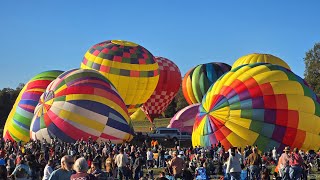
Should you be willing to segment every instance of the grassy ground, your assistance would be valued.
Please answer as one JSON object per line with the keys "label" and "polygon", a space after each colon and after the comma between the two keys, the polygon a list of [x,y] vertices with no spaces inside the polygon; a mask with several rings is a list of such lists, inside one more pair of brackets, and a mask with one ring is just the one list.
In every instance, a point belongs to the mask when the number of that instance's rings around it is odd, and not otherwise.
{"label": "grassy ground", "polygon": [[[140,121],[132,121],[132,122],[135,132],[150,132],[150,128],[153,126],[152,123],[151,123],[147,120],[144,120]],[[160,119],[155,119],[154,122],[155,126],[158,127],[167,127],[169,123],[171,118],[164,118]]]}

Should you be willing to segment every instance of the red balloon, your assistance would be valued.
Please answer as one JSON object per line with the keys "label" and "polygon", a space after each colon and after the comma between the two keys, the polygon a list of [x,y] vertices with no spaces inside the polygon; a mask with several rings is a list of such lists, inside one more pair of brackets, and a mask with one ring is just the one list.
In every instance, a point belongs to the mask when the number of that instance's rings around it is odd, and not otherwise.
{"label": "red balloon", "polygon": [[179,90],[181,83],[181,79],[182,79],[180,71],[176,64],[168,59],[161,57],[156,57],[156,61],[159,65],[160,75],[158,83],[156,89],[146,103],[143,104],[141,108],[143,112],[144,112],[151,123],[153,122],[154,118],[156,118],[160,116],[162,112],[166,109],[176,95]]}

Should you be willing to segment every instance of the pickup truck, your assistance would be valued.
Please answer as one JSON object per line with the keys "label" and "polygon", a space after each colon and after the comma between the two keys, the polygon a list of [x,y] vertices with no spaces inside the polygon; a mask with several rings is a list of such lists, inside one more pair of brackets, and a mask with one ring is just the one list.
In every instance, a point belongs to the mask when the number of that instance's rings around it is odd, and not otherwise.
{"label": "pickup truck", "polygon": [[153,133],[148,133],[148,136],[152,139],[163,139],[177,141],[182,141],[191,140],[191,135],[187,133],[182,132],[182,133],[178,130],[180,129],[172,128],[157,128],[157,129],[152,132]]}

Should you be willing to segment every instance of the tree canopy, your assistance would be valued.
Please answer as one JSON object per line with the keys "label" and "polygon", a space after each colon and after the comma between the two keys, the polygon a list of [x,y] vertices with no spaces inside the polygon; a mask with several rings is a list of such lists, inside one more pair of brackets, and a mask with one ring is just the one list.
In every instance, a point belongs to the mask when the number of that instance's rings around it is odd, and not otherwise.
{"label": "tree canopy", "polygon": [[316,43],[313,48],[306,52],[306,55],[304,59],[305,65],[305,73],[304,71],[305,80],[318,96],[320,95],[320,43]]}

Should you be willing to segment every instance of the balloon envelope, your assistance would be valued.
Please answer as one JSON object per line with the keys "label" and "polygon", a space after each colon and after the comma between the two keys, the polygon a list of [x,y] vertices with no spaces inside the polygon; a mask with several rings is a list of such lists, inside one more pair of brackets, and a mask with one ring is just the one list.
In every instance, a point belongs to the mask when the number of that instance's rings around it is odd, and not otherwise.
{"label": "balloon envelope", "polygon": [[258,145],[259,150],[266,151],[275,147],[281,150],[286,146],[295,147],[306,150],[319,148],[320,140],[320,109],[319,100],[316,95],[307,85],[304,80],[287,69],[283,67],[276,65],[260,63],[245,65],[232,70],[220,78],[208,91],[201,104],[193,129],[192,140],[193,146],[210,146],[219,142],[227,148],[232,146],[237,147],[244,147],[247,145]]}
{"label": "balloon envelope", "polygon": [[182,88],[183,94],[187,102],[190,104],[200,103],[203,97],[206,93],[210,86],[215,83],[217,79],[225,73],[229,71],[231,68],[228,64],[222,63],[214,62],[212,63],[202,64],[195,67],[188,71],[185,75],[182,82]]}
{"label": "balloon envelope", "polygon": [[171,102],[176,95],[179,90],[181,83],[181,74],[179,69],[176,64],[168,59],[161,57],[156,57],[156,62],[158,63],[160,72],[159,79],[159,81],[155,90],[149,99],[145,102],[141,108],[145,113],[150,122],[153,122],[154,118],[156,118],[160,116],[165,110]]}
{"label": "balloon envelope", "polygon": [[35,76],[28,82],[26,84],[20,92],[10,113],[7,119],[5,126],[3,135],[4,139],[9,140],[16,141],[20,141],[24,143],[30,141],[30,133],[29,133],[31,121],[33,116],[34,110],[38,102],[41,95],[45,90],[50,83],[60,75],[64,71],[53,70],[47,71],[40,73]]}
{"label": "balloon envelope", "polygon": [[168,128],[178,128],[181,132],[185,132],[192,133],[193,126],[195,119],[196,115],[197,115],[200,103],[196,103],[198,104],[193,104],[186,107],[177,112],[174,116],[170,121],[170,123],[168,126]]}
{"label": "balloon envelope", "polygon": [[253,54],[249,54],[241,57],[237,60],[236,60],[232,66],[232,69],[236,68],[239,66],[248,64],[261,63],[268,63],[281,66],[286,68],[289,69],[290,69],[289,65],[286,62],[279,58],[270,54],[266,54],[254,53]]}
{"label": "balloon envelope", "polygon": [[74,142],[79,139],[87,140],[91,137],[94,141],[110,141],[116,143],[120,143],[131,140],[134,132],[130,124],[130,119],[125,105],[122,99],[110,81],[96,71],[80,69],[76,69],[65,72],[49,85],[45,92],[42,96],[39,104],[36,109],[37,110],[33,119],[31,129],[31,133],[32,139],[36,139],[40,140],[44,139],[57,138],[65,142]]}
{"label": "balloon envelope", "polygon": [[87,51],[81,64],[81,69],[92,69],[98,71],[111,81],[116,88],[123,99],[128,109],[129,114],[134,113],[141,105],[147,101],[154,91],[157,85],[159,78],[159,71],[157,62],[155,61],[155,57],[145,48],[137,44],[131,42],[118,40],[113,40],[111,41],[106,41],[95,45]]}

